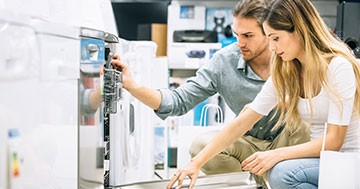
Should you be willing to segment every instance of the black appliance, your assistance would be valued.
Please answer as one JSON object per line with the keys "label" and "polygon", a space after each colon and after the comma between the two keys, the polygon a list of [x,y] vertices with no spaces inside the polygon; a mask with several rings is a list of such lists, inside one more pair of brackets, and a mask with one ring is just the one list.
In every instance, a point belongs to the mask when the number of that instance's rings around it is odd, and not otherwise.
{"label": "black appliance", "polygon": [[336,34],[352,49],[357,58],[360,58],[360,26],[359,22],[360,18],[360,2],[351,2],[343,1],[338,5],[337,10],[337,11]]}
{"label": "black appliance", "polygon": [[194,43],[197,42],[214,43],[218,42],[218,35],[216,31],[214,29],[213,31],[207,30],[175,30],[173,34],[173,41],[176,42],[190,42]]}

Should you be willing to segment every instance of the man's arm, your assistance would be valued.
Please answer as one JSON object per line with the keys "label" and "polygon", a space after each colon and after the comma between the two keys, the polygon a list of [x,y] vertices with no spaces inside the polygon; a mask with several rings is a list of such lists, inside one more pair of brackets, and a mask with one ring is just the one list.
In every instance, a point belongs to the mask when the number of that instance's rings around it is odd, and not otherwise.
{"label": "man's arm", "polygon": [[135,82],[127,65],[123,63],[118,55],[115,55],[112,63],[117,69],[121,69],[123,73],[123,87],[133,96],[149,107],[158,111],[154,112],[161,118],[164,119],[168,116],[176,116],[185,114],[195,106],[205,100],[209,97],[213,95],[217,92],[216,85],[216,81],[217,76],[214,70],[212,62],[205,66],[205,65],[197,71],[197,75],[188,80],[188,82],[182,85],[178,88],[171,92],[169,89],[154,90],[140,85]]}
{"label": "man's arm", "polygon": [[122,62],[119,55],[114,55],[113,58],[112,62],[111,62],[117,69],[122,70],[122,74],[123,80],[122,79],[123,88],[127,90],[133,96],[146,105],[155,110],[156,110],[160,107],[161,101],[161,93],[158,91],[151,89],[147,87],[138,85],[134,80],[128,66]]}
{"label": "man's arm", "polygon": [[156,90],[151,89],[147,87],[138,85],[136,84],[137,85],[132,85],[129,87],[124,87],[127,91],[131,93],[133,96],[146,105],[154,110],[160,109],[159,108],[161,103],[161,99],[162,97],[160,92]]}

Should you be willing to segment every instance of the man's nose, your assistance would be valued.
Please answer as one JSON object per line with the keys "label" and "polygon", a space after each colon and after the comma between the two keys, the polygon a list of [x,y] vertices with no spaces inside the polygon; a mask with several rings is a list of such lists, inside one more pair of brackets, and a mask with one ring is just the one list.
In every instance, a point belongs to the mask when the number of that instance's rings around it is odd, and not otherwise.
{"label": "man's nose", "polygon": [[238,46],[241,47],[245,47],[246,45],[247,44],[242,41],[243,40],[239,40],[239,37],[237,41],[238,41]]}

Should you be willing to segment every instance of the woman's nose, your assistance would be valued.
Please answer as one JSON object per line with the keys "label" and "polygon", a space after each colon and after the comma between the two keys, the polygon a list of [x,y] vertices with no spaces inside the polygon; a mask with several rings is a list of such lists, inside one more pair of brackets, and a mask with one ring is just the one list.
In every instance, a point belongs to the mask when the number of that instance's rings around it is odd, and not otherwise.
{"label": "woman's nose", "polygon": [[269,44],[269,48],[271,51],[275,51],[276,50],[276,46],[271,42]]}

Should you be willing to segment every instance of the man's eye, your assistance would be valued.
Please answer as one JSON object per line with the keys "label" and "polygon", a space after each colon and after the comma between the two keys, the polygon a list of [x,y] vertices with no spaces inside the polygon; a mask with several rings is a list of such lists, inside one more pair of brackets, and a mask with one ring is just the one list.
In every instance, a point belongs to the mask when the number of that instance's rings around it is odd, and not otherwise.
{"label": "man's eye", "polygon": [[279,39],[279,37],[275,37],[274,39],[273,37],[273,41],[278,41]]}

